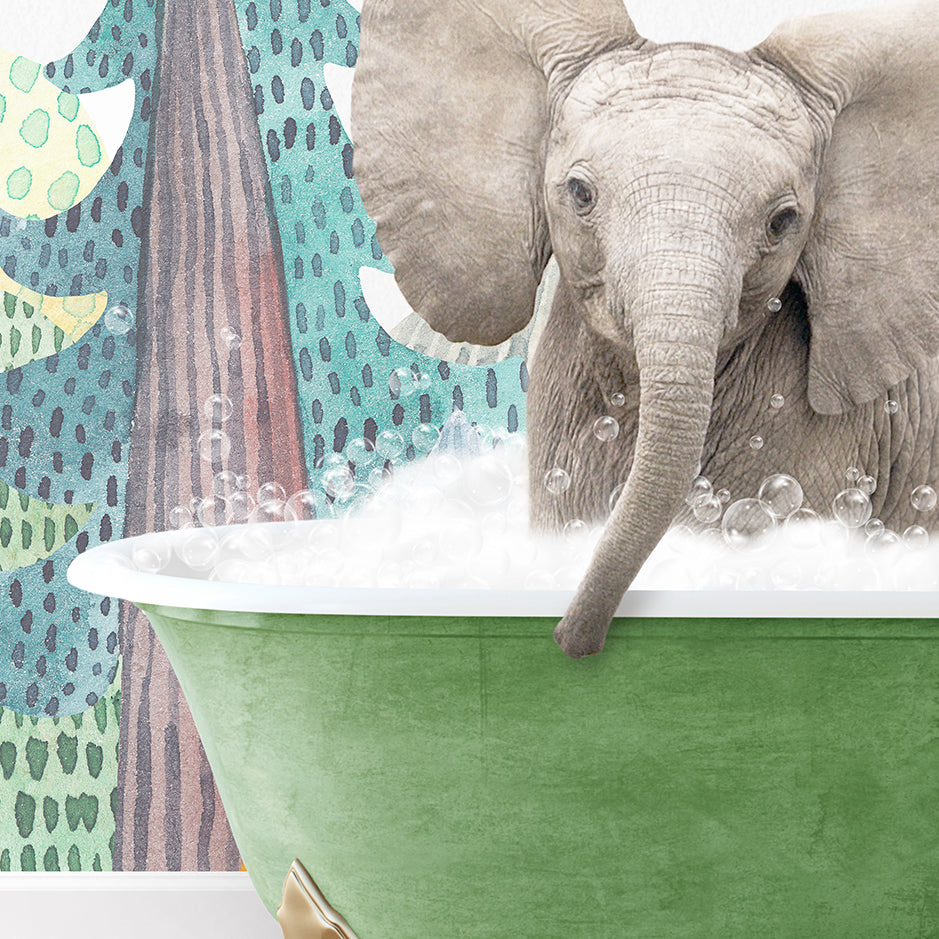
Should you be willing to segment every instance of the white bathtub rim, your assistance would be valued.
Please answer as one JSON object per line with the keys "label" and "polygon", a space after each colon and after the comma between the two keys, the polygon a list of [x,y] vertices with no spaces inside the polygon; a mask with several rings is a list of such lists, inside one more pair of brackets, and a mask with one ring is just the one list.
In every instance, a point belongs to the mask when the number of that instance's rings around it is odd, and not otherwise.
{"label": "white bathtub rim", "polygon": [[[100,545],[78,556],[68,568],[68,582],[86,591],[140,604],[182,608],[256,613],[403,616],[561,617],[574,596],[574,590],[483,590],[320,587],[231,583],[140,572],[129,565],[134,544],[155,535],[149,534]],[[939,618],[939,591],[786,591],[629,590],[614,615],[621,617],[742,618]]]}

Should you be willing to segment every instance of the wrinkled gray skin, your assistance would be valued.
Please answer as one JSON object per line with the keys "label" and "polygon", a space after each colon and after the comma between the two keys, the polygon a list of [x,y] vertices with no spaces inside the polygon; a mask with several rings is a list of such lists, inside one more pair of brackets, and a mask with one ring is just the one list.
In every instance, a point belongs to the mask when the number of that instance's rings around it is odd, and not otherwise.
{"label": "wrinkled gray skin", "polygon": [[[878,478],[873,513],[895,530],[923,520],[908,501],[913,486],[939,481],[939,231],[933,219],[939,188],[938,4],[933,2],[793,21],[746,55],[697,45],[654,45],[640,38],[616,0],[530,2],[444,5],[365,0],[362,50],[353,97],[357,180],[405,295],[432,326],[454,340],[498,343],[526,322],[539,275],[553,251],[562,277],[531,372],[528,417],[533,524],[554,530],[571,518],[604,519],[612,489],[627,480],[584,579],[554,638],[574,658],[599,651],[619,599],[678,512],[696,468],[737,496],[750,495],[769,472],[789,472],[802,482],[808,505],[826,512],[851,465]],[[560,498],[547,492],[540,481],[553,465],[568,469],[574,482]],[[602,444],[591,434],[594,420],[610,412],[623,428],[617,440]],[[618,390],[628,395],[625,407],[613,409],[608,400]],[[893,418],[883,410],[888,397],[901,405]],[[747,445],[753,433],[766,440],[760,451]],[[777,392],[786,398],[780,411],[768,403]],[[785,301],[777,313],[766,305],[775,296]]]}

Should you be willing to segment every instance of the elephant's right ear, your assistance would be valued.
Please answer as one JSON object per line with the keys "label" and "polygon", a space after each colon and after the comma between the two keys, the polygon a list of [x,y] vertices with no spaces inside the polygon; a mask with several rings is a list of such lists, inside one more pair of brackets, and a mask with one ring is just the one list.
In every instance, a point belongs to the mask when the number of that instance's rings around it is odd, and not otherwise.
{"label": "elephant's right ear", "polygon": [[599,53],[640,41],[620,0],[365,0],[360,53],[353,86],[354,168],[366,210],[376,223],[380,244],[395,267],[397,281],[408,302],[435,329],[453,340],[497,345],[524,326],[532,314],[537,285],[551,252],[542,196],[543,148],[549,120],[549,82],[553,93]]}

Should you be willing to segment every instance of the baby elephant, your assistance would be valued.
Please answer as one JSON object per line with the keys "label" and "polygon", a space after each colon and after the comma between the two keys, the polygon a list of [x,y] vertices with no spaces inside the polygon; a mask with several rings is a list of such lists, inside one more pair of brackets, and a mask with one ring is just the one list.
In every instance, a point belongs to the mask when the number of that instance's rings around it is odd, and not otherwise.
{"label": "baby elephant", "polygon": [[[429,324],[454,341],[499,344],[529,321],[540,276],[552,252],[560,268],[560,282],[531,373],[528,419],[533,523],[552,530],[571,518],[604,518],[612,489],[627,480],[575,598],[554,635],[573,658],[598,652],[623,593],[675,516],[697,470],[737,494],[751,494],[770,473],[788,473],[803,483],[807,504],[826,512],[852,466],[877,479],[872,511],[894,530],[929,519],[911,506],[911,489],[938,481],[939,452],[939,2],[922,3],[792,20],[747,54],[692,43],[658,45],[639,37],[620,0],[365,0],[361,56],[353,90],[356,179],[404,295]],[[554,495],[542,483],[553,466],[567,470],[573,484]],[[609,413],[621,424],[615,440],[597,440],[593,423]]]}

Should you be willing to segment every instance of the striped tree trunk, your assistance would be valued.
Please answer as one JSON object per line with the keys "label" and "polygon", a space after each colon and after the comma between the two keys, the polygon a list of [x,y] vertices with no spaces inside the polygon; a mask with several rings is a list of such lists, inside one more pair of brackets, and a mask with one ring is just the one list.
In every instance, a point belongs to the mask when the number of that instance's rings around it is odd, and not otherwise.
{"label": "striped tree trunk", "polygon": [[[249,476],[253,487],[274,479],[291,492],[306,485],[279,238],[243,49],[232,1],[167,0],[164,8],[151,143],[141,260],[137,395],[131,444],[126,523],[126,535],[166,528],[170,509],[211,493],[213,475],[224,469]],[[240,859],[188,708],[162,648],[145,617],[128,604],[121,605],[122,692],[115,870],[236,870]],[[235,414],[222,425],[231,440],[231,453],[210,463],[200,458],[198,437],[213,426],[203,404],[214,393],[230,397]],[[241,346],[223,339],[225,328],[241,336]]]}

